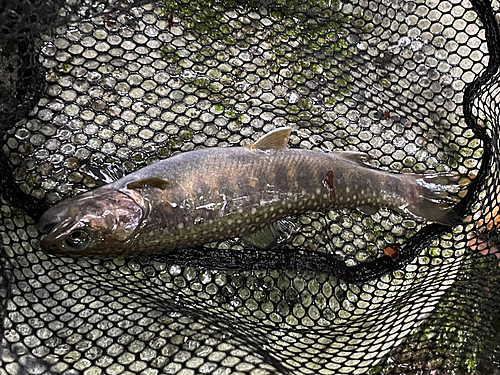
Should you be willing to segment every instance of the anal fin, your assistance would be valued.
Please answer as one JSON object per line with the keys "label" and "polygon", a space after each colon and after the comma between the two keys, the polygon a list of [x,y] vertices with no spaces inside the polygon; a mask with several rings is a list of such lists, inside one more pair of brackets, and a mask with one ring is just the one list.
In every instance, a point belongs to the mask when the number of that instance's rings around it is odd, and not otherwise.
{"label": "anal fin", "polygon": [[249,235],[243,236],[242,240],[256,247],[261,249],[265,249],[277,243],[278,239],[284,235],[288,235],[292,230],[294,225],[289,220],[284,219],[277,222],[271,224]]}
{"label": "anal fin", "polygon": [[363,213],[367,215],[373,215],[377,213],[378,212],[378,208],[373,206],[361,206],[356,208]]}

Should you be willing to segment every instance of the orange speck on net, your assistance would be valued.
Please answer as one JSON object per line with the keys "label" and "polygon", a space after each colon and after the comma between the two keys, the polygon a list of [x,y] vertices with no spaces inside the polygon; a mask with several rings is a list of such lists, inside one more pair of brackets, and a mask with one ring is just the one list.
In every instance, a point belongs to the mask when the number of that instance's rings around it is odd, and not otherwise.
{"label": "orange speck on net", "polygon": [[[498,259],[500,259],[500,251],[496,243],[490,240],[486,234],[479,234],[467,241],[467,245],[471,250],[476,251],[485,256],[490,255],[494,255]],[[498,265],[500,268],[500,261]]]}
{"label": "orange speck on net", "polygon": [[384,114],[385,119],[390,119],[390,112],[389,111],[385,111]]}
{"label": "orange speck on net", "polygon": [[399,251],[400,245],[398,244],[394,244],[389,246],[388,246],[383,250],[385,255],[390,257],[393,259],[397,259],[399,256]]}
{"label": "orange speck on net", "polygon": [[[482,215],[485,219],[478,219],[476,223],[476,233],[468,240],[467,245],[471,250],[476,251],[485,256],[492,255],[499,259],[500,259],[500,249],[497,243],[500,232],[500,209],[498,205],[495,205],[492,210],[489,206],[484,210]],[[500,203],[500,193],[496,198],[496,204]],[[499,187],[497,187],[497,194],[499,191]],[[498,265],[500,268],[500,261]]]}

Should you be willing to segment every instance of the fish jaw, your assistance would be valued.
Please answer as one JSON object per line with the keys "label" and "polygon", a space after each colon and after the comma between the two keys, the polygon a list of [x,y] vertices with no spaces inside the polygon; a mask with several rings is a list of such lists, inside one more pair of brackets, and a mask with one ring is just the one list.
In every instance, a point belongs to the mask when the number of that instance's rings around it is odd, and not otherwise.
{"label": "fish jaw", "polygon": [[55,205],[50,208],[43,214],[35,225],[37,230],[42,233],[51,233],[58,227],[64,226],[71,220],[72,216],[76,216],[77,212],[72,212],[77,210],[71,207],[80,207],[84,202],[91,201],[96,198],[94,192],[92,191],[83,194],[71,199],[66,200]]}
{"label": "fish jaw", "polygon": [[51,208],[43,215],[37,224],[39,231],[49,232],[41,242],[41,248],[45,251],[54,255],[78,257],[84,256],[109,257],[119,255],[119,250],[125,242],[131,240],[147,214],[147,210],[141,205],[143,201],[124,192],[113,189],[100,188],[67,201],[62,202]]}

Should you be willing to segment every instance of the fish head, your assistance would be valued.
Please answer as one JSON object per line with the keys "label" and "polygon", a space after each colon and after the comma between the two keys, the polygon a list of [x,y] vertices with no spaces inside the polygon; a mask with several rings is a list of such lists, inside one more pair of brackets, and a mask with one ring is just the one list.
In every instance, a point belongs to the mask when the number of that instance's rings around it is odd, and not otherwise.
{"label": "fish head", "polygon": [[48,232],[47,236],[40,242],[43,250],[55,255],[78,257],[83,256],[110,257],[120,255],[120,249],[126,241],[134,237],[134,233],[140,226],[145,214],[144,206],[140,198],[117,190],[105,189],[98,189],[78,197],[61,202],[44,213],[37,224],[37,228],[42,232]]}

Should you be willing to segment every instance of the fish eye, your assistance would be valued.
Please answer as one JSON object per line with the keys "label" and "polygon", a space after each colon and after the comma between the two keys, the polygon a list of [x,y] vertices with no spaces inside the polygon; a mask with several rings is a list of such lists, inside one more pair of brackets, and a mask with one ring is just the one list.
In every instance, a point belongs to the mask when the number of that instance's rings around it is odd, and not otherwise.
{"label": "fish eye", "polygon": [[80,229],[75,229],[68,234],[65,239],[65,243],[71,250],[80,251],[85,250],[89,245],[90,241],[90,237],[88,233],[84,230]]}

